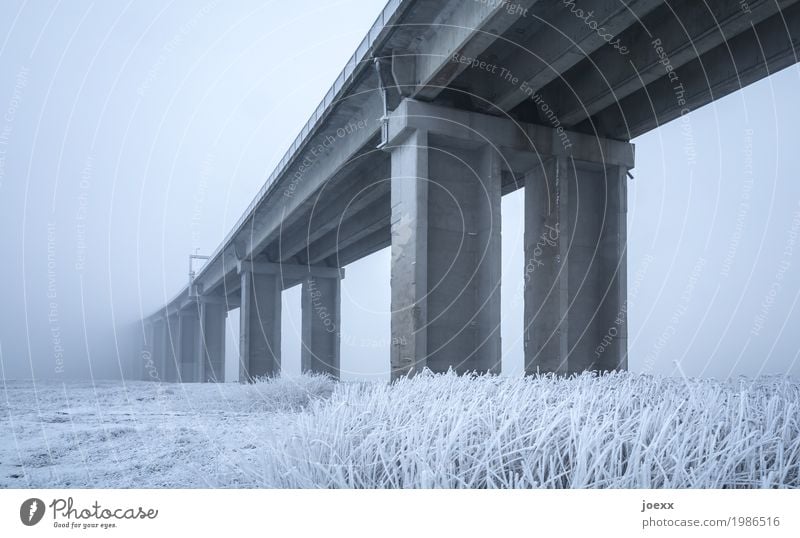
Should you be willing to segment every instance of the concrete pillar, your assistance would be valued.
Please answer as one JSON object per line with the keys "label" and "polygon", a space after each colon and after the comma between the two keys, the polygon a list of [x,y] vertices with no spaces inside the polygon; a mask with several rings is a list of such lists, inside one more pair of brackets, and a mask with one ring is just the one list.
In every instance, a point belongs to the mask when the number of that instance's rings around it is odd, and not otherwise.
{"label": "concrete pillar", "polygon": [[626,254],[627,170],[624,166],[580,161],[567,156],[554,156],[525,176],[525,292],[524,337],[525,371],[529,374],[552,372],[566,375],[587,370],[609,371],[627,368],[626,287]]}
{"label": "concrete pillar", "polygon": [[165,358],[164,381],[171,382],[180,382],[180,372],[179,353],[180,341],[179,320],[180,316],[176,313],[171,315],[167,318],[166,327],[167,332],[166,337],[166,353]]}
{"label": "concrete pillar", "polygon": [[341,302],[339,277],[324,277],[311,274],[303,280],[301,294],[302,329],[301,366],[302,372],[326,373],[336,378],[340,377],[340,310]]}
{"label": "concrete pillar", "polygon": [[179,314],[179,342],[178,350],[180,382],[196,382],[201,380],[201,370],[203,362],[199,360],[197,348],[199,328],[199,314],[197,304],[193,304],[181,310]]}
{"label": "concrete pillar", "polygon": [[142,324],[141,347],[139,358],[136,369],[134,373],[142,381],[152,380],[150,373],[155,370],[154,355],[154,349],[153,342],[155,329],[153,321],[146,321]]}
{"label": "concrete pillar", "polygon": [[153,364],[155,364],[155,369],[157,377],[154,381],[166,381],[167,377],[167,360],[171,358],[169,347],[169,340],[168,325],[165,317],[153,322]]}
{"label": "concrete pillar", "polygon": [[150,360],[145,360],[143,366],[142,379],[146,381],[159,381],[163,380],[163,369],[164,351],[163,346],[164,340],[163,336],[164,328],[164,323],[162,319],[154,318],[146,326],[144,335],[147,341],[146,348],[150,353]]}
{"label": "concrete pillar", "polygon": [[451,368],[458,372],[499,372],[501,357],[500,334],[500,219],[501,173],[499,156],[485,143],[432,134],[423,128],[404,129],[388,141],[384,149],[391,152],[392,242],[391,261],[392,313],[391,326],[392,338],[391,361],[392,377],[396,378],[428,368],[435,372],[443,372]]}
{"label": "concrete pillar", "polygon": [[197,349],[199,354],[198,361],[198,380],[202,382],[225,382],[225,326],[227,315],[227,306],[221,302],[210,302],[201,298],[200,307],[200,325],[198,333]]}
{"label": "concrete pillar", "polygon": [[281,291],[280,275],[274,272],[261,272],[249,265],[244,265],[240,270],[241,286],[240,329],[240,382],[250,382],[257,377],[279,375],[281,367]]}

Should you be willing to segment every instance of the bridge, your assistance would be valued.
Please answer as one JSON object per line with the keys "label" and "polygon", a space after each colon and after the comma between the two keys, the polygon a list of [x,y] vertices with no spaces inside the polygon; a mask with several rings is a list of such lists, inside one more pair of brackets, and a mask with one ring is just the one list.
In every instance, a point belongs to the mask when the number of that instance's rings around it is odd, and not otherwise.
{"label": "bridge", "polygon": [[796,1],[633,0],[613,1],[390,0],[299,135],[232,230],[184,289],[140,325],[149,377],[169,381],[220,381],[224,378],[225,320],[229,310],[240,308],[240,382],[281,372],[281,290],[302,285],[302,370],[338,376],[340,367],[340,287],[346,265],[381,249],[391,246],[391,371],[393,379],[423,370],[497,372],[501,370],[500,315],[500,202],[503,195],[525,186],[524,364],[526,373],[627,369],[626,291],[626,227],[627,179],[635,161],[631,139],[797,62],[800,8]]}

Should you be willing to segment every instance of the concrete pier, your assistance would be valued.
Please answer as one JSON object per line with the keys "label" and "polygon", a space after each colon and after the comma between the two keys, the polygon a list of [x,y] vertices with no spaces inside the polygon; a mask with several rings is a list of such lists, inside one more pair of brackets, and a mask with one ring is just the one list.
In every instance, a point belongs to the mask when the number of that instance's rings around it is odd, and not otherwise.
{"label": "concrete pier", "polygon": [[269,265],[246,262],[240,264],[239,274],[241,279],[240,336],[240,353],[239,376],[240,382],[250,382],[258,377],[279,375],[281,366],[281,285],[280,274]]}
{"label": "concrete pier", "polygon": [[476,113],[405,100],[389,118],[384,147],[392,156],[392,373],[395,378],[428,368],[437,373],[452,368],[457,372],[500,372],[500,200],[502,191],[526,186],[525,349],[526,372],[572,373],[590,369],[605,370],[626,368],[627,332],[625,326],[626,173],[633,165],[633,145]]}
{"label": "concrete pier", "polygon": [[179,371],[179,381],[184,382],[196,382],[201,380],[202,376],[202,362],[198,360],[198,354],[197,349],[199,329],[199,315],[197,305],[195,304],[181,310],[178,315],[179,321],[179,325],[178,346],[177,351]]}
{"label": "concrete pier", "polygon": [[156,381],[164,381],[166,377],[167,364],[169,339],[167,329],[168,325],[164,317],[157,317],[152,321],[153,331],[153,339],[152,343],[153,355],[153,363],[157,377]]}
{"label": "concrete pier", "polygon": [[340,341],[341,327],[340,312],[341,308],[340,279],[338,275],[331,277],[310,274],[302,281],[301,298],[302,320],[301,351],[301,368],[303,372],[326,373],[336,378],[340,377]]}
{"label": "concrete pier", "polygon": [[391,234],[392,340],[391,359],[392,379],[427,369],[442,373],[452,367],[457,372],[499,372],[501,355],[500,336],[500,219],[501,179],[500,157],[488,144],[466,137],[450,136],[437,132],[436,120],[430,119],[431,124],[403,125],[391,128],[385,149],[391,153],[392,201]]}
{"label": "concrete pier", "polygon": [[603,162],[600,154],[597,162],[582,161],[566,156],[553,157],[527,174],[525,180],[525,272],[524,341],[525,371],[530,374],[551,372],[569,374],[590,370],[608,371],[627,369],[626,278],[626,225],[627,167]]}
{"label": "concrete pier", "polygon": [[164,375],[164,381],[171,382],[176,382],[180,381],[179,349],[180,345],[179,313],[172,313],[167,319],[166,327],[167,329],[167,339]]}
{"label": "concrete pier", "polygon": [[153,344],[155,328],[153,321],[144,321],[142,324],[141,347],[138,363],[134,365],[136,369],[132,373],[142,380],[155,380],[149,373],[155,370],[155,352]]}
{"label": "concrete pier", "polygon": [[198,381],[225,382],[225,342],[227,307],[222,298],[209,297],[200,299],[200,322],[197,347]]}

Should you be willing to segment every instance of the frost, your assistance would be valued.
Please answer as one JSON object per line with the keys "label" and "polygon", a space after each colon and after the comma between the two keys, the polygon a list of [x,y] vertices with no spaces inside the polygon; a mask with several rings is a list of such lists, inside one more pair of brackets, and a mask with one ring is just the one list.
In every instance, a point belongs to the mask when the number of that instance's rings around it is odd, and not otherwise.
{"label": "frost", "polygon": [[7,415],[0,429],[0,487],[132,487],[453,488],[665,488],[800,487],[800,384],[780,376],[730,382],[674,379],[623,373],[600,376],[588,374],[570,378],[421,375],[392,384],[336,383],[322,376],[271,379],[250,385],[151,384],[146,383],[56,384],[6,383]]}

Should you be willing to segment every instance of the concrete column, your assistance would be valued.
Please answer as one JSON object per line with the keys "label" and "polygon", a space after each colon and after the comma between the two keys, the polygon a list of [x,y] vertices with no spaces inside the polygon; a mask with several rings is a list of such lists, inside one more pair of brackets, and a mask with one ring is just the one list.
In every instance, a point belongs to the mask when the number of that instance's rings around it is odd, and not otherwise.
{"label": "concrete column", "polygon": [[198,340],[197,349],[199,353],[198,362],[198,380],[202,382],[225,382],[225,326],[227,315],[227,308],[225,304],[220,302],[211,302],[201,299],[200,308],[200,329],[198,333]]}
{"label": "concrete column", "polygon": [[194,304],[182,310],[179,314],[179,345],[178,349],[180,382],[196,382],[201,380],[201,373],[202,363],[199,359],[197,348],[199,328],[199,314],[197,305]]}
{"label": "concrete column", "polygon": [[281,290],[280,275],[274,272],[259,272],[249,267],[240,270],[241,286],[240,331],[240,382],[251,382],[255,377],[279,375],[281,367],[280,351],[281,347]]}
{"label": "concrete column", "polygon": [[171,356],[168,349],[169,343],[169,337],[167,331],[168,326],[165,319],[161,318],[153,322],[153,338],[152,343],[155,378],[151,378],[148,371],[148,379],[155,381],[165,381],[166,377],[167,359]]}
{"label": "concrete column", "polygon": [[627,169],[623,166],[579,161],[567,156],[552,157],[525,176],[525,304],[524,325],[525,371],[529,374],[552,372],[560,374],[570,374],[590,370],[608,371],[627,368],[626,287],[626,255]]}
{"label": "concrete column", "polygon": [[176,313],[168,317],[166,325],[167,332],[166,337],[166,351],[164,375],[164,381],[171,382],[180,382],[180,373],[179,352],[180,342],[179,319],[179,315]]}
{"label": "concrete column", "polygon": [[134,375],[138,375],[138,379],[146,381],[152,379],[150,375],[155,369],[153,340],[155,331],[154,323],[151,321],[145,321],[142,326],[142,338],[139,359]]}
{"label": "concrete column", "polygon": [[301,295],[302,327],[301,366],[303,372],[326,373],[336,378],[340,377],[340,278],[316,276],[312,274],[303,279]]}
{"label": "concrete column", "polygon": [[406,129],[388,141],[385,149],[391,152],[392,186],[392,252],[391,256],[392,318],[391,324],[392,338],[391,363],[393,378],[418,372],[427,367],[436,373],[452,368],[457,372],[499,372],[501,356],[500,335],[500,224],[501,170],[498,155],[485,143],[432,134],[422,128]]}

